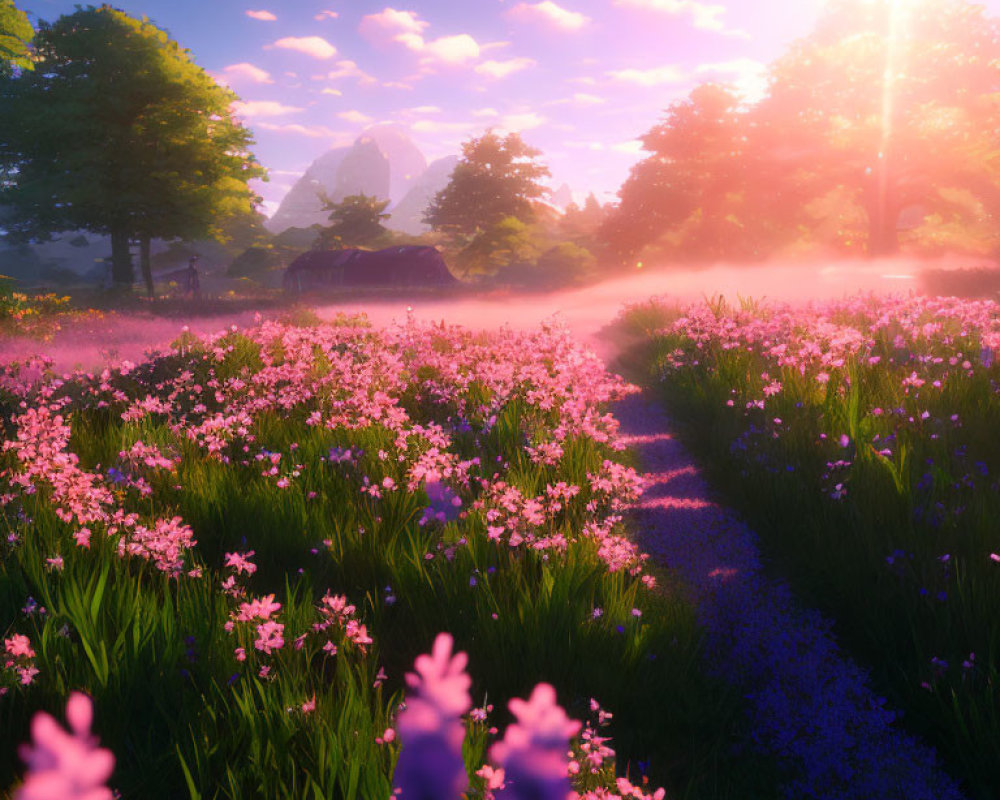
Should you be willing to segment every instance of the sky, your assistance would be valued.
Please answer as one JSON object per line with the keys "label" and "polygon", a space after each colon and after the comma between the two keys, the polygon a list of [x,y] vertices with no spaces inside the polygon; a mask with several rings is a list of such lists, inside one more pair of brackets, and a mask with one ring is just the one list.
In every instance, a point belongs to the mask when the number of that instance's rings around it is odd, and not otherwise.
{"label": "sky", "polygon": [[[459,153],[463,142],[488,130],[518,131],[552,173],[551,187],[567,183],[579,201],[593,191],[601,202],[613,201],[630,168],[644,156],[637,138],[661,121],[670,103],[684,98],[695,85],[710,80],[732,82],[751,101],[763,91],[763,68],[814,27],[825,0],[391,0],[393,6],[372,0],[120,0],[112,4],[135,16],[146,16],[190,52],[192,59],[242,98],[233,110],[254,133],[254,154],[269,171],[269,182],[253,184],[268,215],[311,162],[332,147],[349,144],[369,125],[390,121],[404,127],[428,160]],[[73,12],[78,0],[17,0],[35,23]]]}

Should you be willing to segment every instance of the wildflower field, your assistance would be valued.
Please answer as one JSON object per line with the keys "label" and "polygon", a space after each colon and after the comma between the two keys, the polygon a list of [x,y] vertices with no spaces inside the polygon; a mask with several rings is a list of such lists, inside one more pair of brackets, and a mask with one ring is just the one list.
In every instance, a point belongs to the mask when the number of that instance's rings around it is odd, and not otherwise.
{"label": "wildflower field", "polygon": [[934,745],[973,798],[1000,797],[1000,462],[1000,308],[993,302],[949,298],[861,296],[797,307],[744,300],[734,307],[720,298],[681,308],[656,300],[627,308],[620,321],[628,330],[647,334],[638,359],[664,398],[716,489],[747,516],[767,555],[806,600],[834,618],[837,635],[872,674],[874,684],[903,715],[902,723]]}
{"label": "wildflower field", "polygon": [[740,717],[737,697],[702,674],[693,612],[628,539],[624,511],[642,490],[606,404],[633,390],[558,328],[486,334],[413,322],[379,331],[357,317],[332,323],[300,326],[270,322],[199,337],[183,330],[169,350],[101,372],[54,375],[45,357],[4,366],[0,381],[4,442],[0,467],[0,624],[4,653],[0,666],[0,786],[19,798],[116,796],[150,798],[387,798],[398,787],[405,796],[525,797],[532,780],[571,784],[583,797],[766,797],[767,771],[732,752]]}

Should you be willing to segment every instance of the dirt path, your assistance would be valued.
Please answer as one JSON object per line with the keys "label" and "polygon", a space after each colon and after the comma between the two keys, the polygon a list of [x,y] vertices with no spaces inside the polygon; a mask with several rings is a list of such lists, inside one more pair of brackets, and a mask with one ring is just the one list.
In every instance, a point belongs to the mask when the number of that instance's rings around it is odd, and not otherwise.
{"label": "dirt path", "polygon": [[784,788],[787,798],[835,800],[946,800],[962,797],[954,781],[937,768],[933,751],[892,724],[894,716],[870,690],[865,673],[839,650],[824,619],[797,606],[787,587],[764,577],[755,536],[735,514],[713,502],[705,482],[681,443],[671,436],[672,422],[648,391],[628,398],[612,409],[627,440],[637,451],[650,486],[634,514],[643,550],[679,574],[688,587],[706,631],[706,667],[739,687],[747,699],[755,749],[778,759],[792,775]]}

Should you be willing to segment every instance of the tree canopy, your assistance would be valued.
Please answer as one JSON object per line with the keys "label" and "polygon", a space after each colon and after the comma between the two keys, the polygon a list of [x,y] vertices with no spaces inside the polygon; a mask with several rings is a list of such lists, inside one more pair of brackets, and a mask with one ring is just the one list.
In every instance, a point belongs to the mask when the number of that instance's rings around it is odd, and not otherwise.
{"label": "tree canopy", "polygon": [[33,28],[26,14],[16,6],[12,0],[0,0],[0,78],[10,75],[14,68],[29,70],[33,67],[29,46],[34,34]]}
{"label": "tree canopy", "polygon": [[474,138],[462,145],[462,157],[452,173],[450,181],[433,199],[425,214],[424,221],[436,230],[459,237],[473,237],[510,216],[528,224],[534,218],[530,200],[542,197],[547,190],[537,181],[550,174],[548,168],[535,162],[541,151],[527,145],[516,132],[502,137],[491,130],[478,138]]}
{"label": "tree canopy", "polygon": [[912,228],[907,240],[927,248],[949,228],[965,241],[998,240],[994,219],[1000,208],[1000,158],[997,89],[1000,84],[1000,31],[996,20],[984,17],[982,8],[960,0],[915,0],[906,4],[882,0],[834,0],[827,7],[814,32],[795,43],[769,67],[769,91],[752,105],[722,87],[702,86],[668,109],[665,120],[641,138],[651,155],[635,166],[619,193],[620,203],[603,228],[604,239],[627,259],[651,244],[677,255],[697,257],[757,257],[804,239],[851,253],[862,247],[869,255],[889,255],[899,248],[901,228]]}
{"label": "tree canopy", "polygon": [[14,217],[5,225],[17,238],[40,239],[55,231],[82,229],[111,235],[115,282],[132,283],[129,241],[137,237],[144,245],[144,272],[148,273],[148,242],[153,239],[220,237],[226,218],[251,212],[258,199],[248,188],[247,181],[265,174],[249,151],[252,133],[232,118],[229,105],[237,98],[191,61],[189,53],[146,19],[138,20],[107,5],[86,8],[39,26],[34,42],[38,61],[35,71],[0,82],[0,162],[14,178],[0,191],[0,203],[8,203]]}
{"label": "tree canopy", "polygon": [[325,249],[344,247],[370,245],[389,232],[381,222],[390,216],[386,211],[390,201],[362,194],[348,196],[338,203],[322,195],[324,210],[329,212],[330,225],[321,233],[316,246]]}

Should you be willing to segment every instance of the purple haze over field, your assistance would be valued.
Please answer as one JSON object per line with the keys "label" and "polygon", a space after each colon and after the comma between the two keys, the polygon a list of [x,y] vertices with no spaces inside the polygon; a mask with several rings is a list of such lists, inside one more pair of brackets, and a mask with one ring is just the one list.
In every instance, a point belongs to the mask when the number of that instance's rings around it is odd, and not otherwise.
{"label": "purple haze over field", "polygon": [[[918,273],[921,266],[942,267],[946,262],[916,262],[911,259],[884,259],[873,261],[792,262],[763,267],[721,265],[703,269],[644,270],[581,288],[544,293],[495,293],[480,297],[432,297],[402,294],[325,302],[319,297],[304,299],[323,319],[331,319],[338,313],[365,313],[375,327],[405,322],[410,307],[415,320],[456,324],[475,329],[495,328],[505,324],[518,329],[533,328],[555,315],[600,356],[608,356],[611,346],[601,337],[601,330],[615,318],[624,305],[663,295],[683,301],[721,294],[734,303],[740,296],[799,302],[811,299],[834,298],[859,292],[904,293],[918,290]],[[103,320],[67,325],[48,343],[27,339],[0,340],[0,362],[42,352],[54,358],[56,370],[64,371],[79,366],[90,369],[127,359],[137,363],[149,349],[164,347],[179,336],[185,324],[195,333],[219,332],[233,324],[244,327],[254,324],[255,311],[225,315],[159,318],[146,314],[114,314]],[[971,266],[974,260],[948,258],[947,267]],[[266,318],[280,317],[287,310],[278,308],[263,313]]]}

